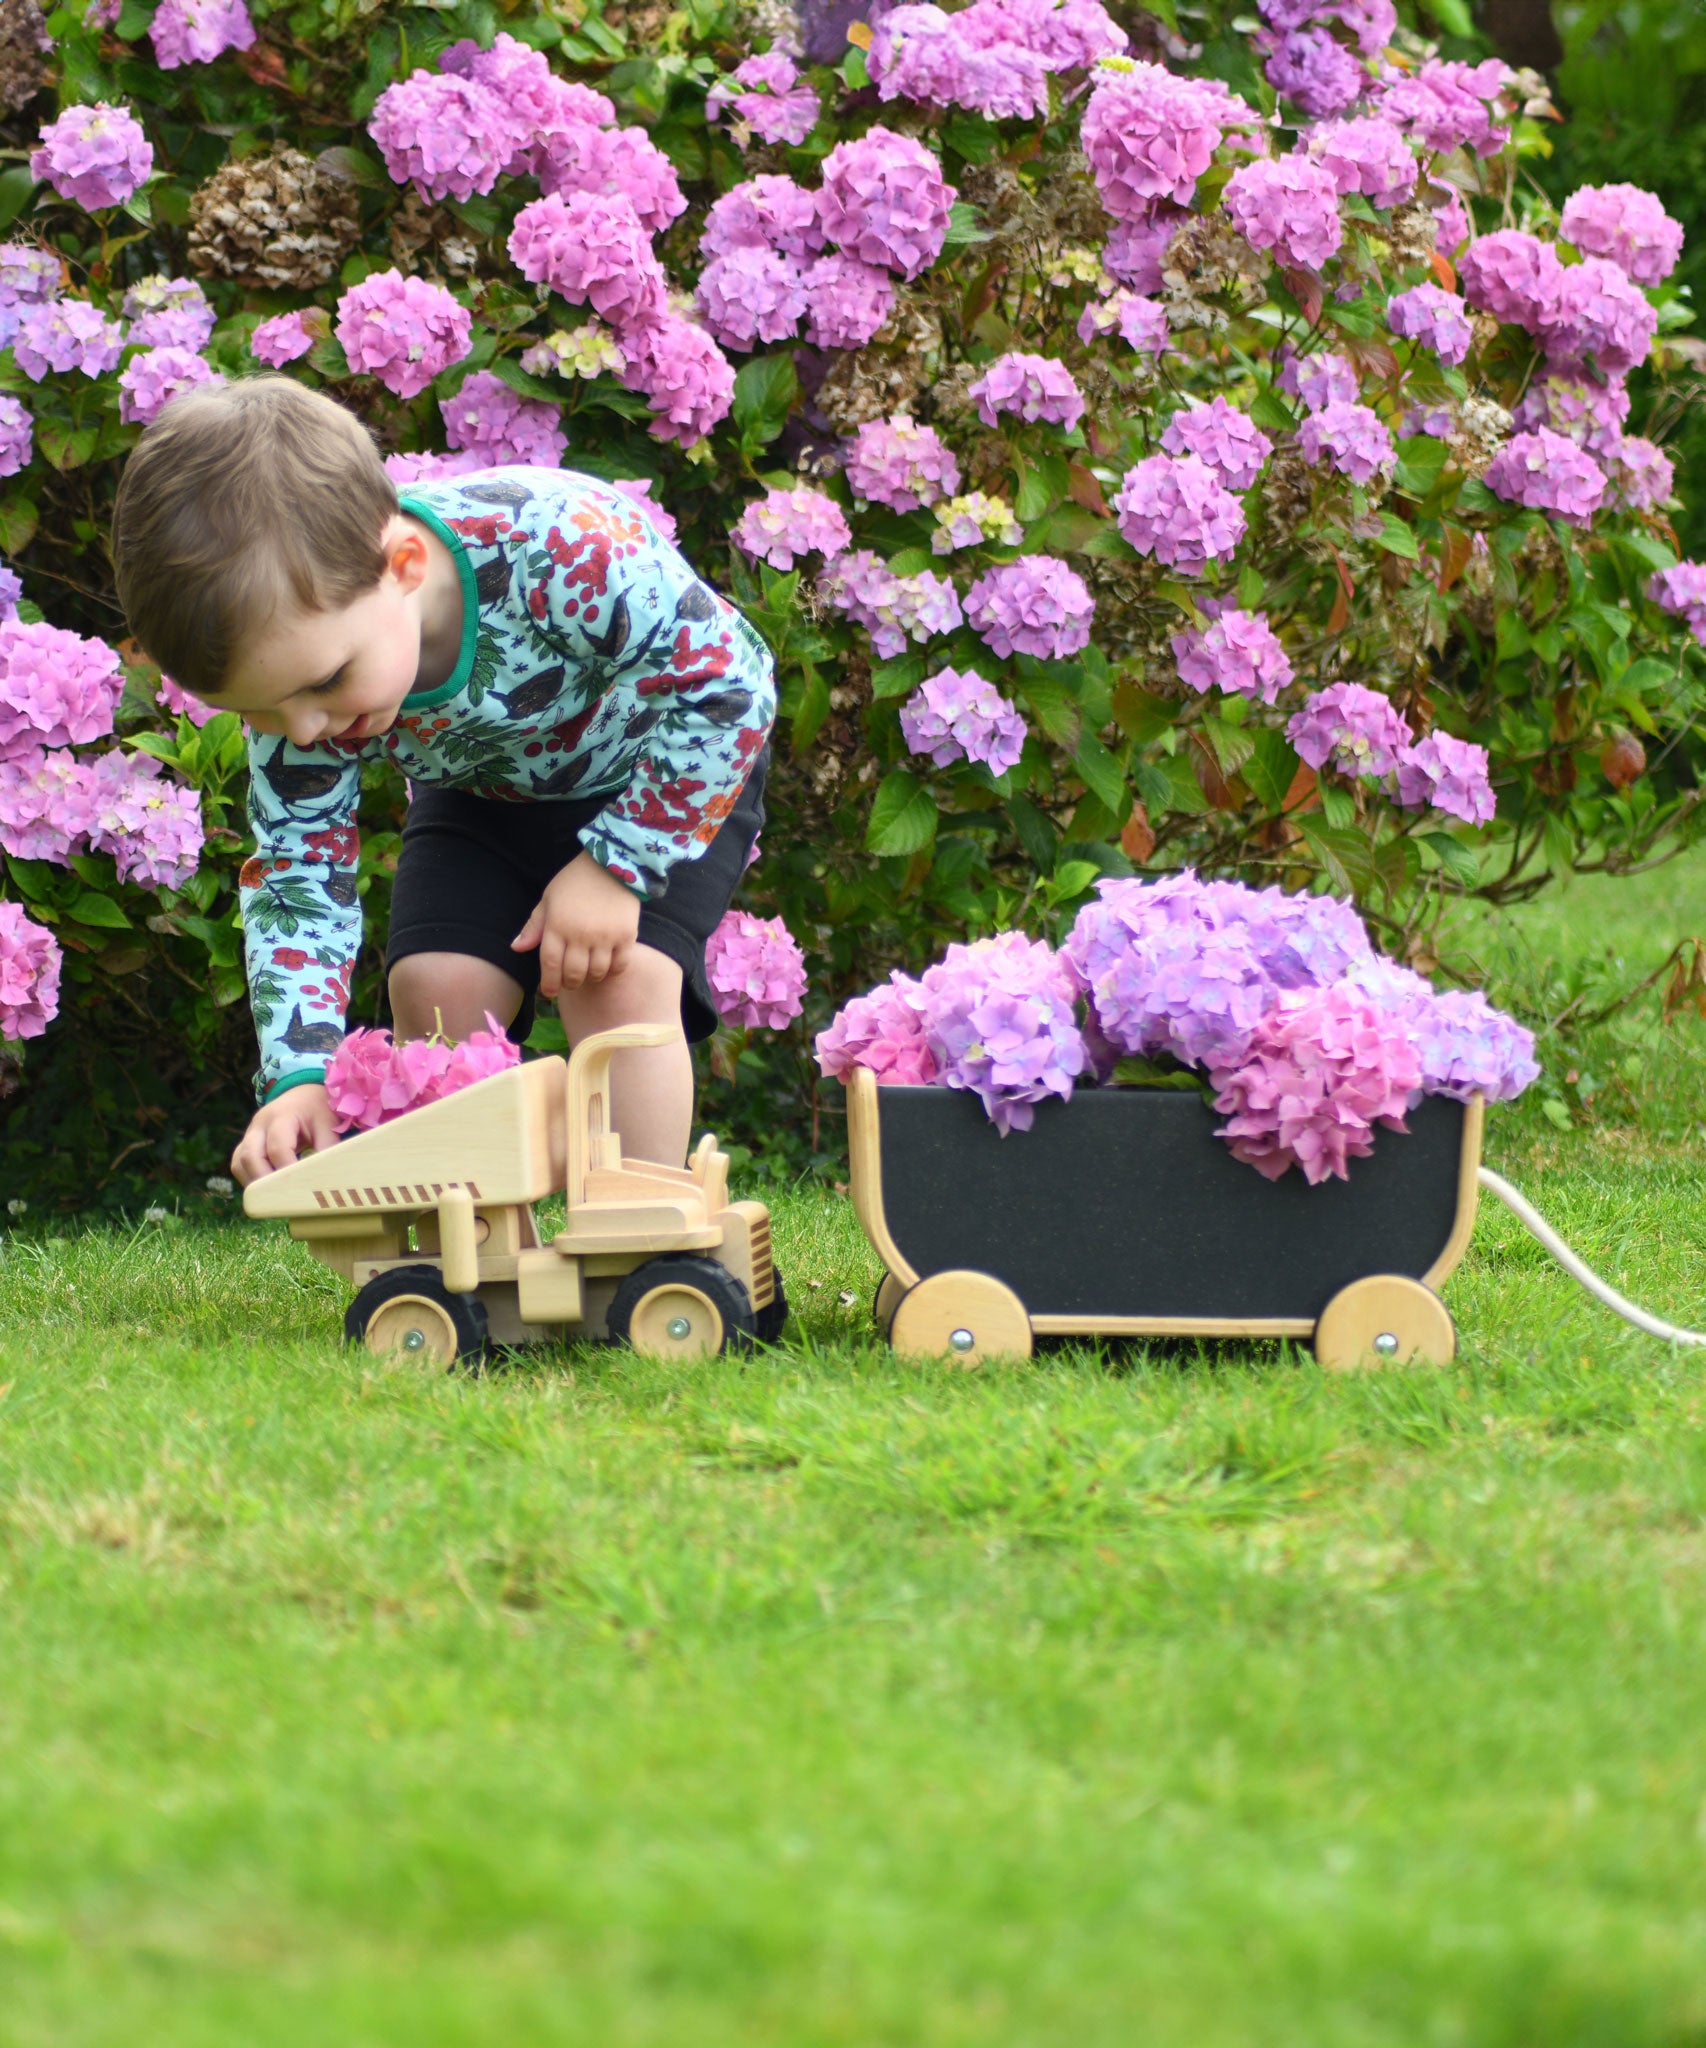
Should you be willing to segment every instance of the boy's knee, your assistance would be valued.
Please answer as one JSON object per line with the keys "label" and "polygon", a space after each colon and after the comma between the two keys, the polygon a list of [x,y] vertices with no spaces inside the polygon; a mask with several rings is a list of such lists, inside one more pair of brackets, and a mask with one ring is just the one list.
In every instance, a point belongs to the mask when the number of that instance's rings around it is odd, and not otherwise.
{"label": "boy's knee", "polygon": [[399,1036],[422,1036],[439,1029],[456,1040],[482,1027],[488,1010],[506,1025],[519,1011],[523,991],[514,978],[478,956],[453,953],[420,953],[407,956],[389,969],[386,986]]}

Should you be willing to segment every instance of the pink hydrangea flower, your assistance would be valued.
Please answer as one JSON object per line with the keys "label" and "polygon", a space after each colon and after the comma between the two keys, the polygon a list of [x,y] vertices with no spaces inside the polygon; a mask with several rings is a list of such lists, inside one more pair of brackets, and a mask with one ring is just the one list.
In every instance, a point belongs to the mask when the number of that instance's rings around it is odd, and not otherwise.
{"label": "pink hydrangea flower", "polygon": [[17,1041],[41,1036],[57,1014],[62,962],[62,951],[50,932],[30,919],[18,903],[0,901],[0,1038]]}
{"label": "pink hydrangea flower", "polygon": [[1098,71],[1081,124],[1081,141],[1104,207],[1117,220],[1148,221],[1151,201],[1162,199],[1187,207],[1228,126],[1257,124],[1253,110],[1212,81],[1183,78],[1155,64],[1134,61],[1127,68]]}
{"label": "pink hydrangea flower", "polygon": [[850,255],[835,253],[821,258],[806,270],[804,280],[808,301],[806,338],[813,346],[835,349],[857,349],[871,341],[886,323],[893,309],[894,289],[889,273]]}
{"label": "pink hydrangea flower", "polygon": [[0,394],[0,477],[13,475],[28,466],[33,454],[33,418],[19,400],[6,394]]}
{"label": "pink hydrangea flower", "polygon": [[327,1063],[324,1078],[337,1130],[372,1129],[439,1098],[450,1062],[452,1047],[435,1040],[414,1040],[398,1046],[387,1030],[359,1029],[349,1032]]}
{"label": "pink hydrangea flower", "polygon": [[773,342],[793,336],[807,307],[807,292],[797,264],[764,249],[742,248],[711,260],[700,273],[695,297],[711,334],[726,348],[748,351],[759,342]]}
{"label": "pink hydrangea flower", "polygon": [[1411,1094],[1421,1086],[1421,1064],[1404,1027],[1343,986],[1282,994],[1235,1065],[1210,1067],[1216,1107],[1229,1118],[1216,1134],[1227,1140],[1234,1155],[1272,1181],[1296,1164],[1312,1186],[1334,1176],[1348,1180],[1348,1160],[1372,1153],[1376,1123],[1401,1133]]}
{"label": "pink hydrangea flower", "polygon": [[1502,322],[1517,325],[1537,336],[1555,319],[1566,273],[1552,246],[1519,229],[1500,229],[1479,238],[1457,258],[1458,279],[1467,303],[1492,314]]}
{"label": "pink hydrangea flower", "polygon": [[968,395],[977,402],[979,416],[988,427],[997,426],[999,413],[1011,413],[1029,421],[1045,421],[1070,430],[1076,427],[1084,412],[1084,401],[1073,376],[1063,363],[1040,355],[1012,351],[998,357],[969,389]]}
{"label": "pink hydrangea flower", "polygon": [[224,383],[223,375],[190,349],[158,346],[132,358],[119,374],[120,418],[132,424],[147,424],[180,392],[210,383]]}
{"label": "pink hydrangea flower", "polygon": [[786,573],[806,554],[819,551],[826,557],[836,557],[850,545],[851,533],[841,506],[823,492],[804,486],[789,489],[771,488],[763,499],[747,505],[731,536],[744,553]]}
{"label": "pink hydrangea flower", "polygon": [[1082,1036],[1077,1028],[1070,984],[1048,947],[1017,932],[1005,932],[971,945],[950,944],[943,959],[921,977],[926,1033],[937,1061],[940,1084],[975,1092],[1002,1136],[1032,1127],[1036,1105],[1051,1096],[1066,1100],[1087,1062]]}
{"label": "pink hydrangea flower", "polygon": [[1522,431],[1546,427],[1575,442],[1603,465],[1614,461],[1632,405],[1627,385],[1620,380],[1601,385],[1581,376],[1550,375],[1534,379],[1513,410],[1513,426]]}
{"label": "pink hydrangea flower", "polygon": [[1601,377],[1621,378],[1645,362],[1657,329],[1657,311],[1642,291],[1614,264],[1602,258],[1590,257],[1562,271],[1558,292],[1544,325],[1541,336],[1550,367],[1568,369],[1589,366]]}
{"label": "pink hydrangea flower", "polygon": [[[1036,118],[1047,113],[1049,62],[1038,52],[1017,41],[988,42],[965,35],[966,12],[949,16],[933,4],[895,6],[877,22],[867,62],[881,100],[902,99],[941,106],[960,106],[991,119]],[[980,27],[986,32],[993,25],[986,16]]]}
{"label": "pink hydrangea flower", "polygon": [[32,178],[47,180],[60,196],[92,212],[125,202],[148,177],[153,167],[153,151],[139,122],[124,108],[101,102],[69,107],[43,129],[28,164]]}
{"label": "pink hydrangea flower", "polygon": [[250,338],[250,347],[255,358],[273,368],[278,368],[307,354],[313,346],[316,338],[308,323],[308,316],[299,311],[275,316],[258,324]]}
{"label": "pink hydrangea flower", "polygon": [[828,562],[818,588],[823,601],[844,612],[871,635],[874,652],[884,661],[902,653],[909,639],[920,642],[957,630],[964,621],[954,585],[926,570],[910,577],[897,576],[874,551],[858,550],[845,553]]}
{"label": "pink hydrangea flower", "polygon": [[41,747],[80,745],[110,734],[125,678],[117,655],[106,643],[40,622],[31,624],[14,619],[0,624],[0,759]]}
{"label": "pink hydrangea flower", "polygon": [[746,1029],[782,1030],[802,1014],[807,972],[804,954],[780,917],[765,919],[735,908],[727,912],[706,943],[706,972],[719,1015],[727,1022]]}
{"label": "pink hydrangea flower", "polygon": [[1298,444],[1307,461],[1313,464],[1325,463],[1357,484],[1366,484],[1390,471],[1396,460],[1396,448],[1389,429],[1373,410],[1357,402],[1335,401],[1308,415],[1298,429]]}
{"label": "pink hydrangea flower", "polygon": [[962,476],[956,459],[933,428],[916,423],[903,413],[861,425],[846,446],[845,465],[847,480],[856,497],[904,513],[927,508],[958,491]]}
{"label": "pink hydrangea flower", "polygon": [[162,274],[140,280],[125,292],[120,313],[130,324],[126,338],[128,345],[152,347],[169,346],[199,351],[211,338],[216,322],[215,312],[198,283],[188,278],[170,278]]}
{"label": "pink hydrangea flower", "polygon": [[543,194],[565,196],[581,193],[626,200],[648,234],[662,233],[687,207],[670,160],[639,128],[601,129],[579,122],[560,132],[541,148],[538,176]]}
{"label": "pink hydrangea flower", "polygon": [[1320,27],[1304,27],[1283,35],[1262,39],[1266,47],[1264,77],[1277,94],[1290,99],[1311,117],[1324,118],[1340,114],[1355,104],[1369,84],[1368,74],[1353,54]]}
{"label": "pink hydrangea flower", "polygon": [[217,706],[209,704],[185,691],[169,676],[161,673],[155,700],[173,718],[185,716],[198,728],[206,725],[219,714]]}
{"label": "pink hydrangea flower", "polygon": [[923,1023],[924,992],[917,980],[897,972],[867,995],[852,999],[838,1012],[830,1027],[816,1036],[813,1053],[824,1076],[846,1081],[855,1065],[867,1068],[885,1085],[932,1085],[940,1078],[936,1058],[925,1037]]}
{"label": "pink hydrangea flower", "polygon": [[1225,487],[1216,473],[1198,457],[1159,454],[1145,458],[1127,471],[1114,502],[1120,532],[1137,551],[1188,574],[1200,574],[1210,561],[1229,557],[1243,537],[1247,524],[1243,508]]}
{"label": "pink hydrangea flower", "polygon": [[687,320],[671,317],[629,331],[622,339],[626,361],[620,380],[627,389],[643,393],[656,416],[650,429],[654,437],[689,445],[705,436],[731,409],[735,378],[734,369],[709,335]]}
{"label": "pink hydrangea flower", "polygon": [[450,448],[474,454],[481,468],[511,463],[553,468],[559,466],[567,448],[567,438],[560,425],[558,408],[547,402],[521,396],[490,371],[481,370],[468,375],[458,392],[440,405]]}
{"label": "pink hydrangea flower", "polygon": [[1034,52],[1051,72],[1087,69],[1103,57],[1117,55],[1129,46],[1129,38],[1097,0],[978,0],[952,17],[958,31],[972,48],[990,50],[1012,45]]}
{"label": "pink hydrangea flower", "polygon": [[1510,128],[1496,120],[1492,110],[1503,94],[1510,74],[1497,58],[1476,65],[1435,59],[1427,61],[1411,76],[1389,74],[1379,101],[1379,112],[1396,127],[1415,136],[1430,153],[1467,146],[1481,157],[1493,155],[1509,140]]}
{"label": "pink hydrangea flower", "polygon": [[1573,525],[1587,525],[1604,500],[1607,486],[1605,474],[1598,464],[1573,442],[1543,427],[1532,433],[1516,433],[1494,457],[1483,477],[1487,488],[1508,501],[1553,514]]}
{"label": "pink hydrangea flower", "polygon": [[1293,667],[1263,614],[1226,607],[1201,630],[1190,628],[1174,636],[1171,643],[1182,681],[1202,693],[1214,689],[1272,705],[1293,680]]}
{"label": "pink hydrangea flower", "polygon": [[1382,777],[1394,771],[1414,740],[1411,728],[1384,694],[1347,681],[1313,693],[1286,725],[1286,736],[1303,762],[1319,771],[1330,764],[1344,774]]}
{"label": "pink hydrangea flower", "polygon": [[353,371],[373,375],[397,397],[408,399],[425,389],[440,372],[467,357],[471,347],[471,316],[446,289],[394,269],[377,273],[345,291],[338,303],[334,330]]}
{"label": "pink hydrangea flower", "polygon": [[1469,239],[1474,228],[1466,206],[1458,192],[1450,191],[1445,199],[1432,207],[1437,225],[1436,246],[1441,254],[1451,258]]}
{"label": "pink hydrangea flower", "polygon": [[603,127],[615,124],[615,107],[607,96],[579,83],[556,78],[544,53],[533,49],[507,33],[499,33],[487,51],[467,39],[446,48],[439,61],[443,73],[468,79],[488,89],[500,100],[516,138],[516,146],[504,169],[512,176],[539,170],[555,142],[567,131],[582,126]]}
{"label": "pink hydrangea flower", "polygon": [[1218,395],[1207,404],[1187,407],[1173,414],[1160,438],[1160,450],[1171,455],[1195,455],[1208,464],[1232,492],[1243,492],[1255,483],[1272,449],[1272,442],[1249,417]]}
{"label": "pink hydrangea flower", "polygon": [[255,41],[255,30],[243,0],[159,0],[148,31],[158,66],[167,71],[191,62],[209,63],[227,50],[238,51],[249,49]]}
{"label": "pink hydrangea flower", "polygon": [[60,260],[49,250],[24,243],[0,243],[0,308],[13,309],[24,305],[44,303],[59,296],[62,288],[62,268]]}
{"label": "pink hydrangea flower", "polygon": [[1322,166],[1296,154],[1280,159],[1258,159],[1235,170],[1226,188],[1224,202],[1227,215],[1254,249],[1271,251],[1283,265],[1315,272],[1341,247],[1343,234],[1334,179]]}
{"label": "pink hydrangea flower", "polygon": [[518,213],[508,244],[510,258],[531,282],[544,283],[569,303],[587,302],[627,340],[625,330],[660,323],[666,308],[665,278],[638,215],[625,199],[580,192],[566,199],[551,194],[529,204]]}
{"label": "pink hydrangea flower", "polygon": [[471,1033],[452,1048],[439,1082],[435,1099],[442,1099],[466,1087],[518,1066],[522,1058],[521,1047],[510,1039],[500,1021],[488,1011],[485,1015],[485,1028]]}
{"label": "pink hydrangea flower", "polygon": [[160,763],[150,756],[112,750],[87,763],[88,835],[92,849],[112,855],[119,878],[149,889],[181,889],[197,869],[204,839],[198,791],[164,778]]}
{"label": "pink hydrangea flower", "polygon": [[1064,562],[1048,555],[1029,555],[986,571],[972,586],[965,599],[966,620],[995,653],[1005,659],[1016,652],[1050,660],[1066,660],[1087,646],[1096,605],[1084,580]]}
{"label": "pink hydrangea flower", "polygon": [[1328,172],[1340,196],[1361,192],[1377,209],[1390,209],[1412,196],[1418,176],[1418,160],[1402,133],[1384,118],[1369,116],[1323,124],[1311,133],[1307,142],[1308,154]]}
{"label": "pink hydrangea flower", "polygon": [[0,848],[17,859],[40,860],[68,866],[72,855],[86,846],[92,816],[85,763],[66,749],[34,749],[0,760]]}
{"label": "pink hydrangea flower", "polygon": [[1666,612],[1684,619],[1696,640],[1706,646],[1706,564],[1686,560],[1651,576],[1647,586],[1647,597]]}
{"label": "pink hydrangea flower", "polygon": [[827,240],[848,254],[910,280],[927,268],[941,253],[955,191],[944,182],[936,157],[920,143],[876,125],[861,138],[837,144],[824,159],[819,212]]}
{"label": "pink hydrangea flower", "polygon": [[1465,360],[1473,340],[1473,332],[1464,300],[1434,283],[1424,283],[1392,297],[1387,306],[1387,322],[1393,334],[1425,343],[1447,364],[1458,365]]}
{"label": "pink hydrangea flower", "polygon": [[1637,286],[1655,287],[1670,275],[1682,253],[1684,226],[1668,214],[1657,196],[1632,184],[1581,187],[1565,201],[1560,218],[1560,235],[1584,255],[1612,260]]}
{"label": "pink hydrangea flower", "polygon": [[412,184],[424,199],[434,202],[488,193],[530,139],[501,95],[472,78],[417,69],[408,78],[389,85],[379,96],[368,122],[368,131],[379,148],[390,177],[399,184]]}
{"label": "pink hydrangea flower", "polygon": [[707,259],[727,255],[741,248],[768,249],[779,255],[805,261],[820,254],[825,246],[816,195],[784,175],[762,174],[734,186],[715,201],[706,216],[699,252]]}
{"label": "pink hydrangea flower", "polygon": [[17,573],[8,567],[0,564],[0,622],[16,618],[22,593],[22,582]]}
{"label": "pink hydrangea flower", "polygon": [[1026,735],[1025,722],[1014,705],[978,673],[945,668],[927,679],[900,709],[900,728],[911,753],[926,756],[939,768],[964,760],[985,766],[992,775],[1002,775],[1019,763]]}
{"label": "pink hydrangea flower", "polygon": [[1487,749],[1437,730],[1402,753],[1397,765],[1399,803],[1408,808],[1428,806],[1476,825],[1490,823],[1495,815],[1495,800],[1489,782]]}
{"label": "pink hydrangea flower", "polygon": [[1657,445],[1644,437],[1631,436],[1623,438],[1610,462],[1610,482],[1615,496],[1622,505],[1634,511],[1652,510],[1666,503],[1674,494],[1675,480],[1674,465]]}
{"label": "pink hydrangea flower", "polygon": [[63,373],[74,369],[94,378],[116,368],[124,345],[122,328],[84,300],[64,299],[22,308],[13,345],[18,368],[38,382],[52,372]]}
{"label": "pink hydrangea flower", "polygon": [[1309,411],[1317,411],[1333,403],[1355,401],[1360,393],[1356,372],[1344,357],[1333,351],[1322,351],[1301,357],[1287,344],[1283,344],[1279,356],[1279,368],[1275,381],[1278,389],[1298,398]]}
{"label": "pink hydrangea flower", "polygon": [[1160,356],[1171,344],[1171,332],[1167,309],[1160,301],[1126,290],[1116,290],[1108,296],[1088,303],[1079,317],[1076,330],[1080,339],[1088,344],[1115,331],[1136,353]]}
{"label": "pink hydrangea flower", "polygon": [[383,457],[383,468],[399,490],[417,483],[470,474],[489,465],[478,451],[465,450],[450,452],[423,451],[395,452]]}
{"label": "pink hydrangea flower", "polygon": [[801,81],[793,59],[778,50],[745,59],[726,79],[719,79],[707,93],[706,116],[715,121],[730,107],[738,119],[734,137],[744,150],[751,133],[766,143],[797,146],[807,141],[822,111],[818,95],[809,82]]}
{"label": "pink hydrangea flower", "polygon": [[1141,294],[1150,295],[1161,292],[1164,286],[1163,263],[1170,242],[1187,213],[1167,200],[1150,201],[1145,213],[1116,220],[1101,254],[1104,267],[1114,279]]}

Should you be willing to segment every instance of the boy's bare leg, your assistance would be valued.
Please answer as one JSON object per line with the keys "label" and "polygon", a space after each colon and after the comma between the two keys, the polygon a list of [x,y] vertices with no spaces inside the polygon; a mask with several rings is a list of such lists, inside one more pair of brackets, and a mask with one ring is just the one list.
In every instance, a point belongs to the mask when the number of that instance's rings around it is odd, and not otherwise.
{"label": "boy's bare leg", "polygon": [[476,956],[443,952],[426,952],[409,955],[389,970],[388,989],[397,1041],[425,1038],[438,1030],[457,1043],[484,1027],[488,1010],[504,1025],[517,1015],[524,995],[521,985],[501,969]]}
{"label": "boy's bare leg", "polygon": [[596,1032],[631,1023],[661,1023],[675,1028],[674,1042],[661,1047],[617,1052],[611,1063],[611,1115],[626,1157],[680,1166],[685,1163],[692,1128],[694,1081],[691,1054],[680,1028],[681,968],[664,954],[640,942],[627,953],[623,968],[602,980],[559,995],[558,1008],[571,1046]]}

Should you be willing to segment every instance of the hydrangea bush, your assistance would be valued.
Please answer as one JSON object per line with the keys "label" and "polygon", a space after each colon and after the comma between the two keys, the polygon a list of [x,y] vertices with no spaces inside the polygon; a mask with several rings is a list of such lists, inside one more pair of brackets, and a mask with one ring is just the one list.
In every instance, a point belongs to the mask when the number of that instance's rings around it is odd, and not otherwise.
{"label": "hydrangea bush", "polygon": [[[776,649],[783,701],[764,858],[746,880],[742,911],[803,947],[809,1028],[850,992],[1026,917],[1059,932],[1098,881],[1192,869],[1355,899],[1394,954],[1424,950],[1443,899],[1467,891],[1507,901],[1572,868],[1643,866],[1697,830],[1706,566],[1678,558],[1671,465],[1631,412],[1631,378],[1678,367],[1689,310],[1670,285],[1681,232],[1650,193],[1612,183],[1547,203],[1524,172],[1549,133],[1541,82],[1425,42],[1386,0],[1263,0],[1199,49],[1171,11],[1063,0],[884,5],[847,40],[774,0],[700,0],[667,22],[612,0],[557,10],[216,0],[56,11],[48,84],[24,114],[21,158],[0,185],[0,691],[0,836],[8,917],[0,1099],[14,1174],[59,1172],[58,1119],[85,1116],[109,1192],[139,1170],[220,1165],[250,1058],[233,887],[245,845],[238,723],[187,704],[124,643],[101,548],[120,463],[147,419],[188,384],[279,368],[354,407],[400,481],[499,461],[568,462],[629,488],[751,615]],[[361,885],[377,940],[406,792],[377,770],[364,802]],[[998,995],[1009,1023],[1044,999],[1015,966]],[[747,1128],[774,1124],[792,1081],[772,1068]],[[357,970],[354,1021],[374,1018],[378,952]],[[870,1029],[900,1044],[894,1005]]]}

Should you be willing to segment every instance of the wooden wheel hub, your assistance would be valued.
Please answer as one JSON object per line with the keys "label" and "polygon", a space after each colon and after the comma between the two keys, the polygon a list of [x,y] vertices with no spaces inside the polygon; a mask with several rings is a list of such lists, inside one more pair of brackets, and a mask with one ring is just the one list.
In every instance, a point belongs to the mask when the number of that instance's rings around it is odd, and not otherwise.
{"label": "wooden wheel hub", "polygon": [[684,1282],[669,1281],[649,1290],[634,1306],[629,1329],[629,1342],[634,1350],[644,1355],[669,1360],[694,1360],[716,1356],[724,1346],[725,1324],[718,1306],[708,1294]]}
{"label": "wooden wheel hub", "polygon": [[920,1281],[904,1294],[894,1312],[889,1338],[897,1357],[917,1361],[942,1358],[971,1369],[996,1358],[1030,1358],[1032,1351],[1032,1330],[1024,1305],[1012,1290],[988,1274],[965,1270],[942,1272]]}
{"label": "wooden wheel hub", "polygon": [[362,1339],[369,1353],[393,1363],[448,1369],[458,1357],[459,1341],[455,1325],[445,1307],[423,1295],[403,1294],[381,1304],[368,1322]]}
{"label": "wooden wheel hub", "polygon": [[1451,1315],[1437,1295],[1419,1281],[1401,1275],[1372,1275],[1351,1283],[1332,1298],[1317,1323],[1314,1339],[1315,1356],[1329,1371],[1350,1371],[1420,1363],[1448,1365],[1456,1355],[1456,1331]]}

